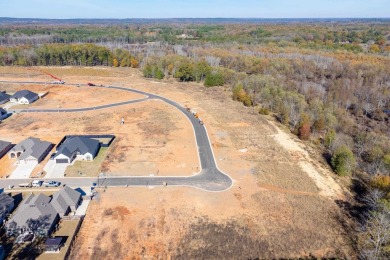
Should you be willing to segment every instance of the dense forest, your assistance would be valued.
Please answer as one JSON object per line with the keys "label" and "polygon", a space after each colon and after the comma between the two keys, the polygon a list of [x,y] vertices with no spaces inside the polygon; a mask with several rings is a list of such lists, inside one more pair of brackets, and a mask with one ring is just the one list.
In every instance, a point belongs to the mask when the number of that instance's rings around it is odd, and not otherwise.
{"label": "dense forest", "polygon": [[202,82],[206,87],[223,86],[231,91],[231,97],[246,106],[255,108],[262,115],[272,115],[301,139],[317,146],[337,175],[350,177],[363,188],[356,191],[357,200],[361,206],[357,219],[360,228],[356,239],[362,258],[374,259],[390,257],[390,140],[390,20],[378,21],[247,23],[234,22],[218,23],[134,23],[79,25],[69,24],[52,26],[45,24],[28,26],[16,24],[0,26],[0,66],[20,66],[55,65],[140,67],[145,77],[160,79],[174,78],[184,82],[191,81]]}

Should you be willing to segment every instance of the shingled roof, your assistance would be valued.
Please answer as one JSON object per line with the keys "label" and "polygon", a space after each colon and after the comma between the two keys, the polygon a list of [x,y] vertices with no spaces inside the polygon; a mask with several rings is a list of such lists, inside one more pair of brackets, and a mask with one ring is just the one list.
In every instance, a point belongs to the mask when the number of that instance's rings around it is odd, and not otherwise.
{"label": "shingled roof", "polygon": [[87,137],[78,136],[76,137],[68,137],[60,146],[57,151],[57,155],[61,154],[65,155],[69,157],[76,151],[82,154],[91,153],[94,157],[96,154],[96,152],[100,145],[99,141],[92,139],[91,139]]}
{"label": "shingled roof", "polygon": [[75,206],[78,204],[81,197],[81,193],[67,186],[64,187],[64,188],[56,192],[53,196],[51,203],[57,211],[58,213],[62,214],[66,213],[70,205],[71,206]]}
{"label": "shingled roof", "polygon": [[1,108],[0,109],[0,116],[8,114],[7,113],[7,111],[5,109]]}
{"label": "shingled roof", "polygon": [[8,146],[12,143],[4,141],[0,140],[0,152],[7,148],[8,148]]}
{"label": "shingled roof", "polygon": [[11,149],[11,152],[16,152],[21,151],[23,152],[19,158],[19,160],[23,160],[31,156],[37,159],[44,153],[47,151],[52,144],[50,142],[42,141],[41,140],[37,138],[30,137],[19,143]]}
{"label": "shingled roof", "polygon": [[0,92],[0,103],[8,102],[10,97],[11,96],[3,92]]}
{"label": "shingled roof", "polygon": [[38,95],[38,94],[28,90],[21,90],[19,91],[18,91],[13,95],[9,98],[19,99],[18,100],[24,97],[25,98],[30,101],[33,101]]}
{"label": "shingled roof", "polygon": [[30,219],[34,220],[41,219],[42,223],[42,227],[49,228],[57,218],[58,214],[54,207],[50,203],[51,198],[49,196],[42,194],[37,195],[31,194],[23,203],[19,208],[16,214],[12,218],[9,222],[15,222],[19,227],[28,226],[28,220]]}

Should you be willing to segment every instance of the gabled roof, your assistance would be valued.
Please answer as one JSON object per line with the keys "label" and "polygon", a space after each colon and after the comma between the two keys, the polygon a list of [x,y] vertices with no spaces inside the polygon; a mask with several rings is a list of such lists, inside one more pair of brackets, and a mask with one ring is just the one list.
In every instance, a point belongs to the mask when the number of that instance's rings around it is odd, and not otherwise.
{"label": "gabled roof", "polygon": [[7,94],[3,92],[0,92],[0,102],[7,101],[9,101],[10,95]]}
{"label": "gabled roof", "polygon": [[0,140],[0,152],[7,148],[7,147],[12,143],[4,141]]}
{"label": "gabled roof", "polygon": [[91,153],[94,157],[96,152],[100,145],[99,141],[92,139],[91,139],[87,137],[78,136],[76,137],[68,137],[60,146],[57,151],[57,155],[63,154],[64,155],[68,157],[69,157],[76,151],[83,155],[87,153]]}
{"label": "gabled roof", "polygon": [[67,186],[64,187],[64,188],[60,190],[53,194],[53,198],[51,202],[51,203],[57,211],[59,213],[65,213],[67,210],[69,206],[76,206],[78,203],[81,197],[81,193]]}
{"label": "gabled roof", "polygon": [[23,97],[30,101],[34,100],[38,95],[38,94],[28,90],[22,90],[18,91],[13,95],[9,98],[19,99],[23,98]]}
{"label": "gabled roof", "polygon": [[11,151],[19,152],[19,151],[23,152],[21,156],[20,155],[19,160],[23,160],[31,156],[37,159],[46,151],[47,151],[52,144],[50,142],[42,141],[41,140],[37,138],[29,137],[12,148]]}
{"label": "gabled roof", "polygon": [[51,198],[46,195],[42,194],[37,195],[31,194],[23,203],[19,208],[15,215],[12,217],[8,223],[15,222],[19,227],[28,225],[28,220],[31,219],[36,220],[41,219],[43,227],[49,228],[53,223],[57,217],[58,213],[50,203]]}

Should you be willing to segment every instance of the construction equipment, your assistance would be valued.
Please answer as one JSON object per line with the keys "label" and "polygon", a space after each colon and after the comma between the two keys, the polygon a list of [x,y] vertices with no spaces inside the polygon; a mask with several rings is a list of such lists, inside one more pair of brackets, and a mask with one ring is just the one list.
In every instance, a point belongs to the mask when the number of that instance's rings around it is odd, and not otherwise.
{"label": "construction equipment", "polygon": [[57,81],[50,82],[53,84],[64,84],[66,83],[59,78],[49,73],[42,70],[37,69],[33,68],[28,68],[28,70],[34,70],[47,75],[56,80]]}

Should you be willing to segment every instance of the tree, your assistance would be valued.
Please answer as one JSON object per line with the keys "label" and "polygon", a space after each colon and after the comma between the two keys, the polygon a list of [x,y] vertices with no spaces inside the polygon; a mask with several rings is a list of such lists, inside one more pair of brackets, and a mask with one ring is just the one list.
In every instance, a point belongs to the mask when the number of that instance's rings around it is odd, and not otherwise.
{"label": "tree", "polygon": [[333,145],[336,139],[336,134],[335,130],[331,129],[326,133],[324,140],[324,144],[325,146],[328,150],[332,150]]}
{"label": "tree", "polygon": [[132,68],[137,68],[139,65],[138,59],[137,61],[135,58],[131,58],[131,59],[130,63]]}
{"label": "tree", "polygon": [[390,171],[390,153],[389,153],[385,155],[384,154],[383,160],[384,168],[388,171]]}
{"label": "tree", "polygon": [[210,66],[209,65],[206,61],[203,60],[195,64],[194,72],[195,76],[195,80],[198,82],[203,81],[206,77],[206,76],[210,74],[211,70]]}
{"label": "tree", "polygon": [[206,87],[221,86],[224,84],[224,79],[222,74],[217,72],[218,73],[211,73],[206,76],[204,84]]}
{"label": "tree", "polygon": [[342,176],[346,176],[351,174],[355,166],[356,162],[354,156],[352,152],[346,145],[343,145],[337,149],[334,154],[331,160],[331,163],[334,170],[338,175]]}
{"label": "tree", "polygon": [[309,116],[305,113],[302,113],[300,116],[300,120],[298,128],[298,137],[302,140],[309,140],[311,133],[311,129],[310,120]]}
{"label": "tree", "polygon": [[180,81],[193,81],[194,79],[193,68],[193,64],[188,62],[181,64],[177,71],[176,72],[175,77],[180,79]]}
{"label": "tree", "polygon": [[238,84],[233,90],[233,100],[236,100],[241,102],[246,106],[250,106],[252,105],[252,101],[250,97],[246,92],[243,87],[242,84]]}

